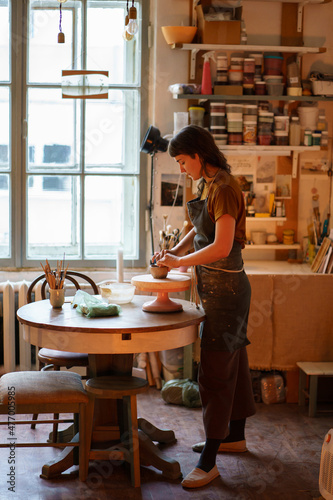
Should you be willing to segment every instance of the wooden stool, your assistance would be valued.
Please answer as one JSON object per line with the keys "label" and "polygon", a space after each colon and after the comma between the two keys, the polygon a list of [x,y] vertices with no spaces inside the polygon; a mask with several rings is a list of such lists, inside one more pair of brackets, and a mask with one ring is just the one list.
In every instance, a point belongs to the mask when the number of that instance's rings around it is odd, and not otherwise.
{"label": "wooden stool", "polygon": [[132,485],[136,487],[140,487],[140,469],[139,446],[136,395],[147,390],[148,386],[148,382],[142,378],[127,376],[102,376],[87,380],[86,385],[86,390],[93,399],[115,399],[122,400],[123,404],[123,421],[119,423],[121,430],[120,439],[122,435],[126,435],[126,443],[121,443],[127,447],[126,453],[118,450],[109,451],[111,450],[91,450],[91,439],[92,435],[94,404],[91,404],[90,409],[87,415],[87,446],[89,451],[86,455],[85,473],[87,476],[89,464],[89,459],[95,459],[112,458],[116,460],[126,460],[130,463],[131,481]]}
{"label": "wooden stool", "polygon": [[[305,406],[305,401],[307,396],[309,399],[309,417],[315,417],[317,413],[317,397],[318,377],[333,377],[333,362],[298,362],[296,363],[300,370],[299,373],[299,406]],[[307,376],[309,376],[309,391],[306,390],[307,382]]]}
{"label": "wooden stool", "polygon": [[[58,372],[26,371],[7,373],[0,378],[0,414],[8,415],[8,420],[0,423],[0,425],[8,425],[8,438],[12,437],[16,447],[53,447],[64,448],[68,446],[79,447],[79,480],[85,480],[84,470],[86,447],[86,434],[85,430],[86,418],[86,408],[89,402],[89,398],[83,387],[80,376],[72,372]],[[15,426],[19,424],[31,424],[31,420],[27,421],[15,419],[16,414],[32,414],[50,414],[71,413],[75,414],[74,422],[75,434],[70,442],[56,443],[41,443],[37,442],[27,443],[18,443],[15,438]],[[6,444],[0,443],[1,448],[12,446],[9,438]],[[49,420],[41,420],[40,423],[54,423],[54,419]],[[69,420],[61,419],[57,422],[73,422],[73,419]],[[45,473],[44,466],[41,477],[48,477]],[[78,435],[78,426],[81,431]]]}

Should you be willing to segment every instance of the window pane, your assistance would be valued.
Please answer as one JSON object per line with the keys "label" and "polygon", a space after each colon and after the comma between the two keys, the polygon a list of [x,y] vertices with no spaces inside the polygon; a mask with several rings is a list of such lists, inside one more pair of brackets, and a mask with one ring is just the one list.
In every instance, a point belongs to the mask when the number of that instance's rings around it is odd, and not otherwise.
{"label": "window pane", "polygon": [[55,167],[61,169],[78,168],[78,141],[79,127],[77,126],[79,113],[79,103],[75,100],[62,98],[61,89],[29,89],[28,96],[28,151],[27,153],[29,170],[49,167],[52,171]]}
{"label": "window pane", "polygon": [[[112,2],[106,2],[103,0],[93,0],[88,2],[87,29],[87,68],[109,70],[109,84],[138,83],[138,61],[139,33],[130,41],[126,42],[122,36],[124,29],[124,23],[126,11],[126,1]],[[140,7],[135,3],[136,9]]]}
{"label": "window pane", "polygon": [[0,125],[0,171],[10,170],[10,131],[9,98],[9,88],[4,87],[0,87],[0,118],[1,116]]}
{"label": "window pane", "polygon": [[86,170],[134,172],[138,172],[139,140],[139,132],[138,99],[139,95],[137,91],[120,91],[109,91],[109,97],[108,101],[100,100],[89,100],[86,104],[85,158]]}
{"label": "window pane", "polygon": [[115,258],[119,246],[123,246],[124,257],[127,259],[133,259],[137,258],[136,244],[137,239],[138,217],[138,209],[137,205],[138,195],[138,186],[136,178],[132,177],[127,178],[115,176],[110,177],[106,176],[90,176],[86,178],[85,187],[85,240],[84,244],[85,250],[85,257],[92,258],[101,258],[110,259]]}
{"label": "window pane", "polygon": [[[9,81],[10,69],[10,56],[9,49],[10,45],[9,40],[10,14],[8,4],[8,0],[2,0],[0,6],[0,62],[1,60],[0,69],[0,81]],[[21,43],[17,36],[17,40],[13,39],[13,43]]]}
{"label": "window pane", "polygon": [[[81,20],[81,2],[77,0],[75,1],[68,1],[62,4],[62,31],[65,35],[65,43],[57,43],[57,39],[59,31],[60,6],[59,2],[51,1],[30,0],[29,48],[28,69],[28,82],[61,83],[61,70],[75,67],[80,69],[80,62],[81,46],[80,44],[81,36],[80,24]],[[73,33],[73,27],[74,25],[75,33]]]}
{"label": "window pane", "polygon": [[64,251],[67,258],[80,258],[79,224],[80,220],[79,210],[80,206],[80,199],[79,178],[72,176],[44,176],[28,175],[27,190],[28,194],[27,201],[27,248],[28,258],[62,258]]}
{"label": "window pane", "polygon": [[0,174],[0,215],[1,213],[0,222],[0,258],[9,258],[11,253],[10,248],[10,206],[9,202],[10,198],[9,194],[10,184],[10,178],[8,174]]}

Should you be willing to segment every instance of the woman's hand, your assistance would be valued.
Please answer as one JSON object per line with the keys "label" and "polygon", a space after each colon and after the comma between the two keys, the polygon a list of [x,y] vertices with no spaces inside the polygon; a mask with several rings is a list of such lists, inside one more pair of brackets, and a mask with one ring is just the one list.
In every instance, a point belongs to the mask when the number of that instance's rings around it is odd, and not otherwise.
{"label": "woman's hand", "polygon": [[176,268],[180,267],[180,258],[175,255],[174,255],[166,250],[163,250],[157,255],[156,260],[156,264],[161,267],[165,266],[169,268]]}

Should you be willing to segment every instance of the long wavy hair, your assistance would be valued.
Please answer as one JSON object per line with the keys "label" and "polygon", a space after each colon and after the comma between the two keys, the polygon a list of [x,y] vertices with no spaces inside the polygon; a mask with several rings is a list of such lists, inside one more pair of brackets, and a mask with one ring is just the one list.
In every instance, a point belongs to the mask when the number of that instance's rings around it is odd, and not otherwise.
{"label": "long wavy hair", "polygon": [[[170,140],[168,148],[169,156],[174,157],[181,155],[188,155],[193,159],[196,153],[198,155],[202,166],[201,175],[204,173],[208,177],[207,165],[211,165],[220,169],[230,174],[230,168],[225,157],[216,144],[210,132],[201,127],[194,125],[189,125],[180,130],[178,134]],[[202,192],[205,182],[203,178],[198,187],[199,195]]]}

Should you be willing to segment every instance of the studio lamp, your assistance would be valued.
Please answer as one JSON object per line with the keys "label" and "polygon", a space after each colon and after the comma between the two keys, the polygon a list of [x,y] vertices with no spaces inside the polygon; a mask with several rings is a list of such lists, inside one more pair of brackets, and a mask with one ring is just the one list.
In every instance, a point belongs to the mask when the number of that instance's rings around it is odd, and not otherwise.
{"label": "studio lamp", "polygon": [[132,5],[129,10],[128,13],[129,21],[126,28],[128,34],[134,36],[138,31],[137,14],[137,10],[134,5],[134,0],[132,0]]}
{"label": "studio lamp", "polygon": [[148,207],[150,219],[151,238],[152,256],[154,253],[154,242],[153,225],[152,214],[153,182],[153,178],[154,166],[153,162],[155,153],[158,152],[166,152],[168,147],[168,140],[162,138],[159,129],[153,126],[150,126],[141,144],[140,151],[151,155],[151,172],[150,195],[150,199]]}

